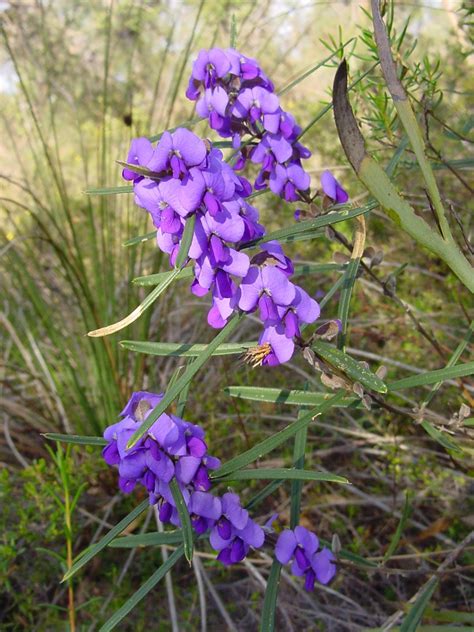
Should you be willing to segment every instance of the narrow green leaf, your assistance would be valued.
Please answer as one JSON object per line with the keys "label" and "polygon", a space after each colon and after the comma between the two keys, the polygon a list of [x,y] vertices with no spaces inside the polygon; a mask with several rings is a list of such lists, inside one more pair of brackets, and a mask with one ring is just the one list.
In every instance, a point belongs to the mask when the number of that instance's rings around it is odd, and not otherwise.
{"label": "narrow green leaf", "polygon": [[338,335],[337,342],[338,349],[344,350],[345,348],[350,305],[354,284],[355,284],[360,263],[360,258],[354,258],[356,259],[351,259],[345,271],[338,305],[338,318],[341,323],[341,331]]}
{"label": "narrow green leaf", "polygon": [[148,579],[108,620],[100,629],[99,632],[109,632],[115,628],[133,609],[156,585],[178,561],[184,553],[184,547],[180,546],[169,556],[168,560],[157,569]]}
{"label": "narrow green leaf", "polygon": [[108,546],[112,548],[132,548],[150,546],[156,546],[174,544],[179,544],[183,542],[183,536],[182,531],[177,529],[177,530],[161,532],[152,532],[141,534],[119,537],[113,540]]}
{"label": "narrow green leaf", "polygon": [[319,302],[319,303],[321,310],[322,310],[325,305],[329,302],[332,297],[342,286],[344,282],[344,276],[341,276],[333,285]]}
{"label": "narrow green leaf", "polygon": [[384,556],[384,562],[388,560],[393,555],[396,550],[400,540],[409,516],[411,510],[410,499],[410,495],[408,491],[406,493],[405,502],[401,517],[399,523],[390,543]]}
{"label": "narrow green leaf", "polygon": [[387,385],[388,391],[390,392],[421,386],[432,384],[450,379],[468,376],[474,374],[474,362],[468,362],[445,368],[412,376],[391,383]]}
{"label": "narrow green leaf", "polygon": [[72,566],[64,576],[61,582],[63,582],[71,578],[79,570],[101,551],[143,512],[149,507],[149,503],[146,499],[116,525],[98,542],[83,552],[73,564]]}
{"label": "narrow green leaf", "polygon": [[439,430],[429,422],[425,420],[420,425],[428,434],[445,448],[459,453],[463,452],[461,448],[458,444],[451,440],[447,434]]}
{"label": "narrow green leaf", "polygon": [[251,499],[245,506],[245,509],[249,510],[249,511],[259,505],[264,500],[278,489],[281,485],[285,483],[286,481],[282,479],[277,479],[268,484],[259,492],[254,496]]}
{"label": "narrow green leaf", "polygon": [[[124,348],[136,352],[159,356],[174,357],[197,357],[207,349],[207,344],[168,343],[137,341],[128,341],[126,340],[119,343]],[[247,349],[258,345],[257,341],[251,341],[249,342],[220,344],[211,355],[213,356],[236,355],[244,353]]]}
{"label": "narrow green leaf", "polygon": [[113,334],[123,329],[138,319],[157,299],[173,282],[181,271],[175,268],[169,272],[160,285],[156,286],[148,295],[129,315],[117,322],[99,329],[88,332],[88,336],[95,337],[99,337]]}
{"label": "narrow green leaf", "polygon": [[[145,276],[136,277],[132,281],[133,284],[140,286],[152,286],[161,284],[166,277],[170,274],[170,270],[165,272],[157,273]],[[187,267],[182,269],[176,277],[177,280],[186,279],[193,277],[194,273],[192,267]]]}
{"label": "narrow green leaf", "polygon": [[130,239],[124,242],[123,245],[124,247],[128,247],[136,245],[147,241],[156,238],[157,232],[156,230],[155,230],[148,233]]}
{"label": "narrow green leaf", "polygon": [[274,558],[270,571],[265,592],[260,628],[260,632],[273,632],[275,628],[275,617],[278,592],[282,565]]}
{"label": "narrow green leaf", "polygon": [[181,269],[187,259],[192,240],[194,235],[194,231],[196,219],[196,214],[194,214],[187,218],[187,219],[175,265],[175,268]]}
{"label": "narrow green leaf", "polygon": [[339,55],[343,49],[358,38],[353,37],[339,47],[337,50],[333,52],[327,57],[310,68],[286,86],[277,92],[278,96],[282,96],[283,95],[292,89],[302,81],[326,64],[334,57]]}
{"label": "narrow green leaf", "polygon": [[296,264],[294,267],[294,276],[303,275],[324,272],[343,271],[347,266],[347,264],[327,263],[318,264],[316,263],[306,263],[302,264]]}
{"label": "narrow green leaf", "polygon": [[64,443],[68,443],[72,444],[81,445],[104,446],[107,445],[107,441],[103,437],[88,436],[74,435],[51,433],[45,433],[41,435],[49,440],[54,441],[58,441]]}
{"label": "narrow green leaf", "polygon": [[[338,557],[340,557],[361,566],[364,566],[370,568],[377,568],[379,565],[376,563],[366,559],[346,549],[342,548],[338,553]],[[320,538],[320,543],[330,549],[332,545],[330,541]]]}
{"label": "narrow green leaf", "polygon": [[213,472],[210,477],[217,482],[234,480],[257,480],[261,479],[270,480],[280,479],[291,480],[312,481],[331,482],[343,484],[349,484],[348,479],[334,474],[289,468],[260,468],[256,469],[241,469],[224,476],[218,476]]}
{"label": "narrow green leaf", "polygon": [[129,193],[133,192],[133,186],[129,185],[121,186],[99,188],[93,188],[85,190],[85,193],[89,195],[112,195],[125,193]]}
{"label": "narrow green leaf", "polygon": [[329,400],[320,406],[316,407],[312,409],[300,419],[288,425],[284,429],[259,443],[254,446],[240,455],[228,461],[213,473],[213,477],[222,477],[241,469],[265,455],[283,443],[301,429],[312,422],[315,417],[323,414],[329,410],[338,403],[343,396],[344,392],[340,391]]}
{"label": "narrow green leaf", "polygon": [[[331,398],[332,393],[320,393],[296,390],[261,387],[235,386],[227,386],[222,390],[230,396],[249,400],[302,406],[307,405],[315,406],[320,405]],[[354,405],[360,405],[360,398],[356,397],[345,397],[338,402],[337,407],[346,407]]]}
{"label": "narrow green leaf", "polygon": [[352,358],[347,354],[327,343],[319,340],[313,343],[312,347],[319,356],[329,364],[345,374],[352,379],[359,382],[368,389],[381,393],[387,393],[387,387],[384,382],[362,364]]}
{"label": "narrow green leaf", "polygon": [[193,550],[194,546],[193,541],[193,530],[187,506],[180,488],[175,477],[173,478],[169,484],[170,489],[172,493],[179,516],[181,524],[184,549],[184,553],[187,560],[191,565],[193,554]]}
{"label": "narrow green leaf", "polygon": [[[474,320],[471,322],[469,327],[462,339],[451,356],[445,368],[446,369],[455,366],[463,353],[467,346],[470,342],[474,335]],[[442,379],[434,384],[431,390],[422,403],[422,407],[428,406],[434,396],[442,384]]]}
{"label": "narrow green leaf", "polygon": [[343,210],[333,211],[313,219],[305,220],[286,228],[274,231],[259,239],[244,243],[241,249],[251,248],[259,244],[274,240],[282,241],[290,239],[302,234],[329,226],[340,222],[349,220],[360,215],[366,214],[378,206],[378,202],[371,202],[362,207],[354,208],[349,207]]}
{"label": "narrow green leaf", "polygon": [[[188,400],[190,387],[192,382],[188,382],[188,383],[181,391],[178,396],[176,403],[176,413],[177,417],[182,418],[184,417],[186,405]],[[194,361],[191,357],[187,362],[187,366],[188,366]],[[187,367],[182,367],[185,369]]]}
{"label": "narrow green leaf", "polygon": [[198,371],[212,355],[215,351],[233,332],[237,327],[244,316],[242,312],[233,315],[226,325],[206,348],[186,370],[184,374],[179,378],[172,388],[167,391],[161,401],[149,414],[147,418],[129,440],[127,447],[129,450],[142,437],[158,418],[174,400],[185,386],[189,383]]}
{"label": "narrow green leaf", "polygon": [[137,174],[150,178],[161,178],[160,173],[151,170],[145,167],[135,164],[119,160],[116,160],[116,163],[125,168]]}
{"label": "narrow green leaf", "polygon": [[400,627],[400,632],[416,632],[423,615],[424,611],[430,600],[438,584],[438,579],[435,577],[431,577],[423,590],[420,594]]}
{"label": "narrow green leaf", "polygon": [[[299,479],[291,481],[290,502],[290,529],[294,529],[299,524],[301,503],[301,497],[303,486],[303,480]],[[295,434],[293,450],[293,467],[297,470],[303,471],[305,464],[305,457],[307,437],[307,425]],[[302,417],[304,413],[304,408],[300,408],[298,415],[298,419]]]}

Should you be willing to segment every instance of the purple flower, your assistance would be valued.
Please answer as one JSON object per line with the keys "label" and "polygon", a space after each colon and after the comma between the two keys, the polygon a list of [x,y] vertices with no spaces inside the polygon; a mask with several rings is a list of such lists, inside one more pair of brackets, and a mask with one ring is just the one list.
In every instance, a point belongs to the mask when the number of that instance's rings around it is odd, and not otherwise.
{"label": "purple flower", "polygon": [[180,128],[171,134],[170,132],[164,132],[155,149],[152,156],[147,165],[149,169],[157,173],[165,172],[171,170],[173,177],[177,178],[188,173],[189,168],[199,165],[203,162],[206,157],[207,151],[204,141],[189,130],[185,128]]}
{"label": "purple flower", "polygon": [[275,554],[278,561],[282,564],[286,564],[293,560],[292,567],[292,573],[297,576],[305,576],[305,589],[309,591],[314,589],[315,579],[321,583],[326,584],[334,577],[336,571],[334,555],[325,547],[318,553],[319,541],[316,535],[302,526],[298,526],[293,530],[286,530],[281,533],[278,539],[275,549]]}
{"label": "purple flower", "polygon": [[211,531],[210,538],[211,546],[219,552],[217,559],[226,565],[237,563],[245,558],[251,546],[258,549],[263,545],[265,537],[263,529],[250,518],[248,512],[242,508],[238,495],[229,492],[222,496],[222,513]]}
{"label": "purple flower", "polygon": [[273,319],[278,318],[277,306],[289,306],[295,297],[295,287],[288,279],[284,272],[278,266],[268,265],[259,266],[252,265],[240,286],[240,296],[238,304],[241,309],[246,312],[251,312],[258,306],[260,310],[262,320]]}
{"label": "purple flower", "polygon": [[330,171],[327,170],[322,173],[321,178],[321,185],[323,190],[326,195],[336,203],[339,204],[347,202],[349,198],[348,194],[332,174]]}
{"label": "purple flower", "polygon": [[258,86],[253,88],[247,88],[241,91],[234,103],[232,112],[234,116],[240,119],[248,119],[253,124],[267,114],[275,114],[279,108],[279,100],[277,96],[271,92]]}
{"label": "purple flower", "polygon": [[288,201],[297,201],[299,199],[298,191],[305,191],[309,188],[310,182],[310,177],[299,164],[290,163],[287,167],[277,164],[272,172],[270,176],[270,189],[275,193],[282,196]]}
{"label": "purple flower", "polygon": [[244,167],[248,158],[262,166],[254,187],[261,190],[266,187],[270,177],[272,189],[290,202],[299,199],[297,190],[306,190],[309,186],[309,176],[302,168],[299,161],[310,156],[309,150],[296,141],[301,130],[292,116],[282,109],[272,83],[262,70],[257,61],[247,57],[232,49],[215,49],[201,50],[195,62],[186,95],[192,100],[199,100],[195,109],[201,117],[208,118],[209,125],[223,137],[232,137],[233,147],[238,150],[242,145],[241,138],[248,134],[253,141],[253,148],[243,146],[233,167],[238,170]]}
{"label": "purple flower", "polygon": [[154,503],[164,496],[168,503],[172,501],[168,485],[174,476],[182,488],[186,490],[207,491],[210,486],[208,471],[220,467],[220,460],[208,455],[203,429],[187,422],[174,415],[162,414],[152,425],[144,436],[131,448],[126,448],[130,438],[161,400],[164,395],[145,392],[138,392],[133,394],[121,414],[123,419],[104,430],[104,438],[109,442],[103,451],[104,460],[110,465],[118,466],[120,488],[127,493],[133,489],[137,483],[143,483],[150,495],[150,502]]}

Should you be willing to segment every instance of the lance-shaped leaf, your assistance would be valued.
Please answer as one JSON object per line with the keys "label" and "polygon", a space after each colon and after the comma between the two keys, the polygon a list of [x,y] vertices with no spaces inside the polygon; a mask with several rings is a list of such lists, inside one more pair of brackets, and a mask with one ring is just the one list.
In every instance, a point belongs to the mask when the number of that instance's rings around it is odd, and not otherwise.
{"label": "lance-shaped leaf", "polygon": [[147,418],[135,432],[126,445],[129,450],[140,439],[187,385],[199,370],[212,355],[217,348],[233,333],[244,316],[244,313],[236,313],[231,318],[226,325],[213,340],[200,354],[193,363],[189,365],[184,373],[175,383],[172,388],[168,389],[160,402],[149,414]]}
{"label": "lance-shaped leaf", "polygon": [[156,230],[155,230],[148,233],[131,238],[125,241],[123,244],[124,247],[128,247],[136,245],[150,240],[156,238],[157,232]]}
{"label": "lance-shaped leaf", "polygon": [[74,435],[63,434],[53,433],[45,433],[41,436],[43,436],[47,439],[52,441],[56,441],[64,443],[68,443],[76,445],[82,445],[103,446],[107,445],[107,441],[101,437],[90,436]]}
{"label": "lance-shaped leaf", "polygon": [[180,269],[182,268],[187,259],[192,240],[194,235],[194,231],[196,219],[196,215],[194,214],[187,219],[182,238],[178,254],[176,261],[175,268]]}
{"label": "lance-shaped leaf", "polygon": [[241,469],[230,474],[220,477],[213,475],[212,477],[216,482],[225,481],[248,480],[257,480],[261,479],[268,480],[276,480],[283,479],[287,480],[306,481],[332,482],[343,484],[349,484],[349,480],[344,477],[324,472],[315,472],[306,470],[290,468],[258,468],[256,469]]}
{"label": "lance-shaped leaf", "polygon": [[184,547],[180,545],[170,556],[167,561],[162,564],[141,586],[104,624],[98,632],[109,632],[114,629],[123,618],[129,614],[133,609],[156,585],[168,572],[182,556],[184,551]]}
{"label": "lance-shaped leaf", "polygon": [[176,478],[173,478],[170,483],[170,488],[179,516],[182,528],[183,543],[185,556],[189,563],[191,564],[193,553],[193,531],[190,516],[181,490],[177,482]]}
{"label": "lance-shaped leaf", "polygon": [[[169,271],[148,275],[137,277],[132,280],[132,283],[139,286],[152,286],[161,284],[169,275]],[[193,277],[194,273],[192,267],[187,267],[182,269],[176,277],[177,280],[188,279]]]}
{"label": "lance-shaped leaf", "polygon": [[332,367],[343,373],[354,381],[359,382],[368,389],[381,393],[387,393],[387,387],[383,381],[363,364],[355,360],[345,353],[331,345],[322,341],[315,341],[312,345],[313,350],[327,363]]}
{"label": "lance-shaped leaf", "polygon": [[92,559],[96,555],[102,550],[142,513],[150,506],[148,500],[145,500],[131,512],[109,531],[101,540],[84,551],[77,559],[72,566],[63,577],[62,582],[63,582],[71,578],[75,573]]}
{"label": "lance-shaped leaf", "polygon": [[[320,393],[307,391],[262,387],[240,386],[228,386],[223,389],[225,393],[232,397],[257,401],[303,406],[312,406],[321,405],[332,397],[332,393]],[[338,402],[335,406],[340,407],[345,407],[360,403],[360,397],[345,397]]]}
{"label": "lance-shaped leaf", "polygon": [[177,529],[172,531],[156,532],[152,532],[141,534],[119,537],[113,540],[109,545],[110,548],[131,548],[151,546],[157,546],[175,544],[179,544],[183,542],[183,535],[181,529]]}
{"label": "lance-shaped leaf", "polygon": [[[198,357],[208,346],[207,344],[197,343],[193,344],[183,343],[153,342],[139,341],[120,341],[122,347],[131,351],[152,355],[168,357]],[[256,346],[258,344],[257,340],[239,343],[225,343],[220,345],[213,351],[212,356],[239,355],[243,353],[248,349]]]}
{"label": "lance-shaped leaf", "polygon": [[458,277],[467,288],[474,292],[474,276],[472,267],[454,242],[450,240],[446,240],[423,219],[417,215],[412,207],[400,195],[383,169],[367,154],[363,138],[349,103],[347,91],[347,66],[345,59],[340,65],[335,76],[333,90],[334,115],[337,129],[340,140],[347,157],[357,175],[373,196],[377,200],[387,213],[402,229],[419,243],[441,258],[446,264]]}
{"label": "lance-shaped leaf", "polygon": [[262,457],[292,437],[300,430],[311,423],[315,418],[329,410],[339,402],[343,397],[345,391],[340,391],[320,406],[312,409],[302,417],[288,425],[282,430],[255,445],[243,453],[235,457],[228,461],[210,475],[211,478],[221,478],[245,467],[254,461]]}
{"label": "lance-shaped leaf", "polygon": [[125,193],[129,193],[133,192],[133,186],[129,185],[123,185],[121,186],[110,187],[98,188],[93,188],[85,190],[85,193],[89,195],[113,195]]}
{"label": "lance-shaped leaf", "polygon": [[142,303],[123,319],[111,325],[95,330],[88,332],[88,336],[95,337],[110,335],[126,327],[138,319],[148,307],[150,307],[155,301],[173,282],[180,273],[180,269],[175,269],[170,271],[161,283],[161,284],[154,288]]}

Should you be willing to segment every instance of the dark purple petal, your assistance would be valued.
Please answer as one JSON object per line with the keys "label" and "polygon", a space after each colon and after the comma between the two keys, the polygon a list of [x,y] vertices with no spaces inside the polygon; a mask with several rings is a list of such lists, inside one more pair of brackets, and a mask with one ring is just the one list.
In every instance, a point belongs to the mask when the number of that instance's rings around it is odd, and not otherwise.
{"label": "dark purple petal", "polygon": [[241,561],[245,558],[247,552],[244,544],[240,538],[236,538],[231,546],[230,557],[231,563],[237,563]]}
{"label": "dark purple petal", "polygon": [[187,442],[188,449],[190,455],[201,458],[205,455],[207,450],[207,446],[205,442],[201,439],[197,437],[191,437]]}
{"label": "dark purple petal", "polygon": [[173,506],[168,502],[164,501],[162,504],[159,511],[159,517],[161,522],[165,523],[169,522],[173,510]]}
{"label": "dark purple petal", "polygon": [[306,591],[310,592],[314,590],[314,586],[316,577],[314,572],[311,568],[306,572],[305,577],[305,582],[304,586]]}
{"label": "dark purple petal", "polygon": [[117,465],[120,461],[120,456],[117,447],[117,443],[118,442],[114,441],[109,444],[103,449],[102,454],[103,458],[108,465]]}
{"label": "dark purple petal", "polygon": [[223,540],[229,540],[231,536],[232,532],[232,526],[230,522],[224,516],[218,520],[217,525],[217,529],[220,536]]}
{"label": "dark purple petal", "polygon": [[294,556],[297,563],[301,570],[306,570],[310,565],[310,564],[309,560],[304,551],[300,546],[295,547]]}

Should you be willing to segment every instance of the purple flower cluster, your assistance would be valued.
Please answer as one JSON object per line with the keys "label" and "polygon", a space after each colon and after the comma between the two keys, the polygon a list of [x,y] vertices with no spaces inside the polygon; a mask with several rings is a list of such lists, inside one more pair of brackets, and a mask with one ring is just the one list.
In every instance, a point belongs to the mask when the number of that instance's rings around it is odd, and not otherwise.
{"label": "purple flower cluster", "polygon": [[251,312],[258,309],[264,328],[259,340],[259,348],[249,350],[249,360],[255,365],[277,365],[288,361],[292,356],[295,348],[294,337],[300,335],[300,323],[313,323],[319,317],[320,311],[319,304],[301,288],[289,281],[294,269],[290,259],[284,255],[280,245],[276,242],[269,242],[262,245],[262,251],[253,257],[250,267],[239,288],[238,297],[238,306],[242,311]]}
{"label": "purple flower cluster", "polygon": [[[300,194],[310,187],[310,176],[302,167],[301,161],[309,157],[312,153],[297,140],[301,130],[291,115],[282,109],[273,85],[256,61],[231,48],[227,49],[214,48],[207,50],[201,50],[193,65],[186,96],[192,100],[197,100],[196,111],[202,118],[208,118],[209,125],[223,137],[232,137],[234,149],[240,149],[235,169],[243,169],[248,159],[261,167],[254,185],[257,190],[269,187],[273,192],[291,202],[302,199]],[[247,135],[250,143],[242,142],[242,138]]]}
{"label": "purple flower cluster", "polygon": [[258,548],[262,546],[265,538],[264,531],[249,515],[241,505],[239,496],[229,492],[220,497],[210,494],[211,483],[208,472],[220,466],[220,460],[208,454],[204,430],[174,415],[162,414],[153,424],[144,436],[130,449],[126,448],[128,440],[162,399],[163,395],[146,392],[134,392],[121,414],[122,420],[104,430],[104,437],[108,442],[103,451],[103,456],[107,464],[118,466],[120,490],[129,494],[138,483],[144,486],[149,494],[150,504],[158,504],[160,520],[180,526],[179,516],[170,486],[171,480],[176,479],[189,511],[193,527],[197,534],[202,534],[210,530],[210,543],[218,553],[218,559],[226,565],[240,562],[248,554],[250,547]]}
{"label": "purple flower cluster", "polygon": [[286,564],[293,560],[291,569],[293,574],[297,576],[305,576],[305,590],[313,591],[316,580],[323,584],[329,583],[336,573],[335,558],[332,552],[325,547],[319,549],[319,540],[314,533],[301,526],[297,526],[294,530],[286,530],[281,533],[276,544],[275,552],[277,560],[282,564]]}
{"label": "purple flower cluster", "polygon": [[[275,365],[291,359],[295,347],[293,338],[299,335],[300,322],[311,323],[319,316],[319,306],[303,290],[289,281],[294,268],[277,242],[270,242],[250,261],[248,255],[238,249],[243,243],[261,237],[265,231],[258,221],[258,211],[245,200],[252,190],[248,181],[238,175],[223,160],[222,153],[186,129],[178,129],[173,134],[165,132],[155,147],[145,137],[133,140],[122,177],[133,182],[136,203],[148,211],[157,229],[157,243],[161,250],[169,254],[171,266],[175,264],[187,220],[195,214],[194,232],[188,255],[194,262],[194,279],[190,290],[199,298],[212,291],[212,306],[208,314],[208,323],[215,328],[223,327],[236,308],[249,313],[259,308],[264,328],[259,344],[264,348],[255,364]],[[140,173],[132,171],[136,164]]]}

